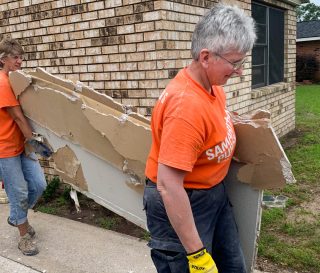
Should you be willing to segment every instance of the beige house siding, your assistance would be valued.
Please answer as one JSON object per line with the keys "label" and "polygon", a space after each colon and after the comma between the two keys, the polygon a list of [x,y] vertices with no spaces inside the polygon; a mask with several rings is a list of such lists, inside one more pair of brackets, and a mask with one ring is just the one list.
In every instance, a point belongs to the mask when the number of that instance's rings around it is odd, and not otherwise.
{"label": "beige house siding", "polygon": [[[195,24],[208,8],[218,1],[196,0],[149,1],[129,0],[108,0],[104,1],[86,0],[69,0],[61,1],[39,0],[2,0],[0,6],[0,36],[8,35],[19,40],[24,47],[28,57],[24,68],[44,67],[50,73],[76,81],[80,81],[99,91],[111,96],[121,103],[135,106],[142,115],[150,115],[155,102],[170,79],[183,67],[191,61],[189,49],[192,32]],[[246,64],[242,78],[232,78],[226,88],[229,108],[242,114],[259,108],[271,111],[273,125],[278,135],[282,136],[295,127],[295,53],[296,21],[294,7],[281,1],[264,1],[285,9],[285,82],[258,89],[251,90],[251,60]],[[251,13],[251,0],[229,1],[238,5]]]}

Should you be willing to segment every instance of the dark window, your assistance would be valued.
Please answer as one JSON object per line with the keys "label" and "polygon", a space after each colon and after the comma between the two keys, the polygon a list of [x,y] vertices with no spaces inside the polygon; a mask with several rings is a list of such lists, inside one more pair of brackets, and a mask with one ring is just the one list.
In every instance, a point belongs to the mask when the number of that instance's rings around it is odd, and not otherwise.
{"label": "dark window", "polygon": [[264,86],[283,81],[284,77],[284,11],[273,7],[264,5],[253,1],[252,6],[252,17],[256,20],[257,33],[258,37],[252,51],[252,87],[255,88]]}

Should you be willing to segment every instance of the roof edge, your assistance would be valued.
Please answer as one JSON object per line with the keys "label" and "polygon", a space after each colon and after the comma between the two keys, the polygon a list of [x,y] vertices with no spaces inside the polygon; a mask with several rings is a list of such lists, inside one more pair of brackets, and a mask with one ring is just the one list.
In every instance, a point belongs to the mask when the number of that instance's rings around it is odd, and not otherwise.
{"label": "roof edge", "polygon": [[293,6],[297,6],[301,4],[301,0],[283,0],[280,2],[284,2]]}
{"label": "roof edge", "polygon": [[302,38],[296,39],[296,42],[302,42],[311,41],[315,41],[320,40],[320,37],[311,37],[309,38]]}

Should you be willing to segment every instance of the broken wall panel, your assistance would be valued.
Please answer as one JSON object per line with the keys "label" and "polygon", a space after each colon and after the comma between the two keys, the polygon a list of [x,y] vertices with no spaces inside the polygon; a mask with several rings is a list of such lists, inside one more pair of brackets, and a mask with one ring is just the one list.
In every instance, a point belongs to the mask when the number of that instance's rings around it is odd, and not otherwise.
{"label": "broken wall panel", "polygon": [[259,110],[249,114],[240,116],[238,115],[233,115],[233,121],[237,139],[237,143],[234,155],[234,159],[241,163],[237,173],[237,177],[241,182],[250,184],[251,187],[258,189],[267,189],[282,188],[287,184],[295,182],[290,163],[272,127],[270,119],[270,113],[260,110]]}
{"label": "broken wall panel", "polygon": [[[63,174],[63,180],[71,185],[78,191],[91,198],[96,202],[141,227],[145,229],[145,214],[142,207],[142,201],[143,187],[140,185],[136,186],[128,181],[131,178],[121,170],[108,163],[107,165],[106,161],[85,150],[79,145],[73,143],[66,139],[60,137],[42,126],[31,120],[32,127],[39,133],[46,137],[53,149],[58,152],[68,147],[74,156],[72,159],[73,162],[76,157],[76,161],[80,162],[83,173],[83,179],[87,184],[87,190],[80,185],[79,182],[76,183],[65,174]],[[60,163],[55,162],[55,165],[62,169]]]}
{"label": "broken wall panel", "polygon": [[[83,148],[108,162],[121,170],[125,169],[127,175],[131,176],[129,180],[134,181],[135,184],[142,184],[144,180],[144,169],[145,163],[151,142],[151,137],[149,125],[149,120],[136,114],[131,116],[132,113],[128,111],[118,103],[114,102],[112,98],[99,94],[93,90],[86,88],[86,97],[81,93],[76,85],[53,76],[38,68],[37,71],[27,75],[20,71],[16,72],[10,74],[10,80],[17,96],[27,117],[55,133],[60,137],[79,145]],[[32,84],[29,83],[32,78]],[[92,98],[99,99],[96,101]]]}

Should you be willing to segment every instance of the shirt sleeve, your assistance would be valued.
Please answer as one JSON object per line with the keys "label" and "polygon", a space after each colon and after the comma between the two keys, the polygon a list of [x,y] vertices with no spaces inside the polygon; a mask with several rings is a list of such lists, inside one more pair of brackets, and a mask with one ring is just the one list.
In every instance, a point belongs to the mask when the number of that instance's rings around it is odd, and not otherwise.
{"label": "shirt sleeve", "polygon": [[203,144],[203,138],[201,135],[192,124],[181,118],[169,117],[164,122],[162,135],[158,162],[169,166],[190,172],[193,168],[194,165],[202,150]]}
{"label": "shirt sleeve", "polygon": [[4,80],[3,79],[0,83],[0,108],[11,107],[20,105],[13,92],[9,82]]}

